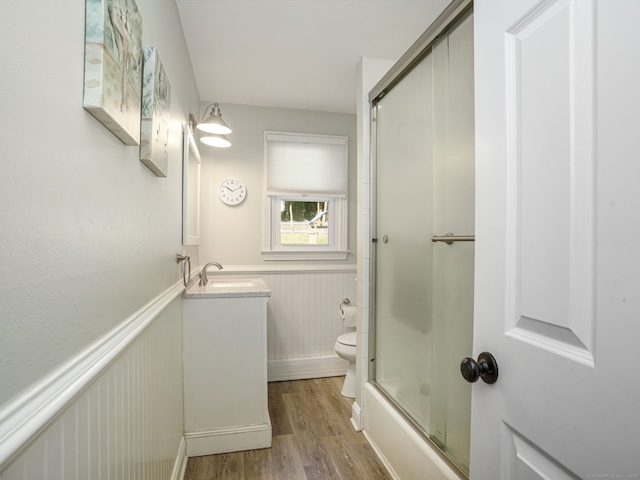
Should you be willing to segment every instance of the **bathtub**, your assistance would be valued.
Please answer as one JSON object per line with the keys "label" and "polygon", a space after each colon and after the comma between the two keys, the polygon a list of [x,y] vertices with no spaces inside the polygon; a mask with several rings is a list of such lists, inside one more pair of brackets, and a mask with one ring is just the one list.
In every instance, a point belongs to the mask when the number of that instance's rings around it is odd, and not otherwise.
{"label": "bathtub", "polygon": [[459,480],[466,477],[457,474],[442,457],[440,452],[428,442],[424,440],[404,418],[375,387],[368,383],[364,386],[364,434],[393,477],[400,480],[428,479],[433,480]]}

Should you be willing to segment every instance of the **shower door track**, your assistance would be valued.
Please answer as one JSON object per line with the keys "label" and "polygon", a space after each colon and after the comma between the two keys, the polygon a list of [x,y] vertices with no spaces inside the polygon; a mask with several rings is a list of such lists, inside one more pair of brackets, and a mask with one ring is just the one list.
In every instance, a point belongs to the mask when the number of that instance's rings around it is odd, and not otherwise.
{"label": "shower door track", "polygon": [[451,25],[464,15],[473,5],[473,0],[453,0],[429,27],[407,51],[391,68],[371,90],[368,97],[371,105],[375,102],[380,99],[411,71],[429,52],[429,49],[440,36],[444,34],[450,25]]}

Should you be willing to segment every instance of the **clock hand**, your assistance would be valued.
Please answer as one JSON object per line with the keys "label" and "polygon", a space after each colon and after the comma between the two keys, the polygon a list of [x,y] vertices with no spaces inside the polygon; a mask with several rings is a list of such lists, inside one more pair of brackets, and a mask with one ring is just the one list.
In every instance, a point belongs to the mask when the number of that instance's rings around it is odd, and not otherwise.
{"label": "clock hand", "polygon": [[223,186],[231,192],[235,191],[233,190],[229,187],[226,185]]}

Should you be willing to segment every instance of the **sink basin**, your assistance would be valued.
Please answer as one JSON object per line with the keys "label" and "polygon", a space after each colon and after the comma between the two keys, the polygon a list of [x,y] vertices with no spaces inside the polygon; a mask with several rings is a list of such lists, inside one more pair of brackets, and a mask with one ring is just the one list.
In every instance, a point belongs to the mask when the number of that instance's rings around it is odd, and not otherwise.
{"label": "sink basin", "polygon": [[252,287],[254,286],[253,282],[249,281],[226,281],[222,282],[218,281],[209,282],[213,288],[223,288],[246,287]]}
{"label": "sink basin", "polygon": [[184,298],[215,298],[250,297],[270,296],[270,290],[261,278],[257,277],[233,277],[220,275],[222,276],[210,277],[207,285],[201,286],[195,280],[184,294]]}

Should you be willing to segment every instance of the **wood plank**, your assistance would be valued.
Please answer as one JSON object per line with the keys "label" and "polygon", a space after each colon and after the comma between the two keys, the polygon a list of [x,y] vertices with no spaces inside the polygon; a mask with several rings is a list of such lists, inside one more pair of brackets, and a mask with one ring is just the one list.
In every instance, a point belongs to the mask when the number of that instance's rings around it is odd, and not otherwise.
{"label": "wood plank", "polygon": [[272,448],[190,458],[184,480],[382,480],[392,479],[362,433],[354,430],[350,422],[352,400],[342,396],[340,392],[345,377],[327,378],[269,383],[269,405],[273,433]]}
{"label": "wood plank", "polygon": [[336,388],[332,381],[328,381],[325,385],[331,388],[324,388],[322,383],[316,384],[316,397],[321,410],[321,415],[326,422],[331,423],[332,429],[336,435],[341,435],[347,438],[354,443],[367,443],[365,436],[354,429],[350,421],[351,415],[351,401],[344,401],[348,398],[341,395],[340,391],[342,387]]}
{"label": "wood plank", "polygon": [[203,456],[199,457],[192,457],[188,459],[187,467],[185,472],[184,479],[195,480],[209,480],[213,478],[213,470],[216,459],[212,456]]}
{"label": "wood plank", "polygon": [[306,475],[304,469],[295,440],[293,435],[281,435],[273,437],[271,451],[273,466],[273,471],[277,473],[278,480],[299,480],[304,479]]}
{"label": "wood plank", "polygon": [[391,477],[386,468],[368,443],[362,444],[348,444],[345,448],[350,454],[358,471],[364,480],[390,480]]}
{"label": "wood plank", "polygon": [[230,453],[219,454],[217,461],[213,462],[213,474],[210,480],[244,480],[244,462],[243,460],[244,452],[232,452]]}
{"label": "wood plank", "polygon": [[324,437],[322,441],[334,468],[340,478],[354,480],[372,480],[367,477],[362,477],[359,473],[352,455],[346,450],[344,440],[340,437]]}
{"label": "wood plank", "polygon": [[270,417],[272,425],[272,435],[283,435],[292,434],[293,432],[282,398],[283,393],[291,393],[294,389],[290,382],[274,382],[269,384],[268,395],[268,405]]}
{"label": "wood plank", "polygon": [[304,402],[310,401],[304,393],[284,394],[283,399],[290,417],[291,424],[293,429],[297,447],[304,466],[310,466],[317,465],[322,466],[323,471],[330,471],[331,469],[327,456],[320,442],[322,434],[320,425],[315,414],[315,408]]}
{"label": "wood plank", "polygon": [[278,480],[278,476],[271,473],[274,471],[272,456],[272,448],[267,448],[263,449],[244,451],[244,466],[245,480]]}

